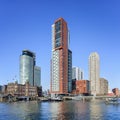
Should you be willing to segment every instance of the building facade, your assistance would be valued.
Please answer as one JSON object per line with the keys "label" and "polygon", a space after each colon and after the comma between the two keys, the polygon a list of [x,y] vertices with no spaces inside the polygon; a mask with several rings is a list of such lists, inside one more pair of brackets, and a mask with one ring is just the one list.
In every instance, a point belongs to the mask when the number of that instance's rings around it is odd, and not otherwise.
{"label": "building facade", "polygon": [[100,62],[99,57],[99,56],[97,52],[94,52],[90,54],[89,59],[89,76],[90,84],[91,94],[95,95],[100,94],[100,82],[99,77],[100,79],[99,75],[100,77],[100,65],[99,60]]}
{"label": "building facade", "polygon": [[103,95],[107,95],[108,93],[108,81],[104,78],[100,78],[100,94]]}
{"label": "building facade", "polygon": [[71,93],[72,91],[72,51],[68,50],[68,93]]}
{"label": "building facade", "polygon": [[118,88],[114,88],[113,90],[112,88],[112,93],[113,91],[114,95],[119,96],[120,94],[119,93],[119,89]]}
{"label": "building facade", "polygon": [[76,83],[76,94],[78,94],[89,95],[90,93],[90,84],[89,80],[77,80]]}
{"label": "building facade", "polygon": [[23,50],[22,53],[22,55],[20,55],[20,72],[19,70],[20,74],[20,84],[26,84],[24,83],[29,82],[29,84],[33,86],[35,85],[40,86],[40,68],[34,65],[36,65],[36,58],[35,60],[36,56],[35,53],[32,52],[28,50]]}
{"label": "building facade", "polygon": [[2,91],[2,86],[0,84],[0,94]]}
{"label": "building facade", "polygon": [[78,80],[82,80],[84,75],[83,76],[83,71],[77,67],[73,67],[72,70],[72,79],[75,80],[73,79]]}
{"label": "building facade", "polygon": [[24,84],[19,84],[16,82],[14,83],[9,83],[7,86],[7,94],[10,94],[14,96],[30,96],[28,97],[33,96],[42,96],[42,88],[41,87],[33,86],[30,85],[29,82],[27,82],[23,85]]}
{"label": "building facade", "polygon": [[39,86],[40,88],[41,84],[41,68],[37,66],[35,66],[34,69],[34,86]]}
{"label": "building facade", "polygon": [[56,94],[66,94],[71,91],[71,89],[70,87],[72,83],[72,78],[70,74],[72,71],[71,65],[72,63],[72,53],[68,48],[69,45],[68,44],[69,38],[68,29],[66,21],[62,18],[60,18],[55,21],[55,22],[52,26],[52,51],[51,68],[51,93]]}

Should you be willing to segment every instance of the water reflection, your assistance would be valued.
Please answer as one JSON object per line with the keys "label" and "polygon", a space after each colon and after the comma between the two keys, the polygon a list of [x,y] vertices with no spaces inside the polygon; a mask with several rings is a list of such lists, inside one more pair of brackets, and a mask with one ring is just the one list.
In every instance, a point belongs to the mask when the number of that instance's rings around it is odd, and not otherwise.
{"label": "water reflection", "polygon": [[38,102],[34,101],[28,102],[7,103],[0,103],[0,120],[119,120],[120,118],[119,113],[120,115],[120,105],[116,106],[112,105],[108,105],[104,104],[104,102],[100,100],[94,100],[96,101],[87,102],[77,101],[73,101],[55,102]]}
{"label": "water reflection", "polygon": [[101,119],[103,114],[105,114],[103,112],[104,106],[104,102],[99,100],[95,100],[91,101],[91,103],[89,109],[90,107],[90,120],[100,120]]}
{"label": "water reflection", "polygon": [[13,106],[11,103],[11,106],[13,114],[17,113],[16,114],[17,120],[19,119],[22,120],[28,120],[39,119],[39,113],[40,113],[39,109],[39,105],[36,101],[32,101],[30,102],[23,102],[13,103]]}
{"label": "water reflection", "polygon": [[89,109],[90,107],[90,120],[119,120],[120,118],[119,113],[120,115],[120,105],[116,105],[110,104],[112,105],[106,105],[103,100],[93,100],[95,101],[91,101],[89,105],[90,105]]}
{"label": "water reflection", "polygon": [[83,102],[79,101],[64,101],[66,102],[56,103],[51,104],[51,107],[50,107],[52,115],[52,119],[59,120],[80,120],[78,119],[85,120],[87,118],[89,120],[89,105],[86,101],[85,105]]}

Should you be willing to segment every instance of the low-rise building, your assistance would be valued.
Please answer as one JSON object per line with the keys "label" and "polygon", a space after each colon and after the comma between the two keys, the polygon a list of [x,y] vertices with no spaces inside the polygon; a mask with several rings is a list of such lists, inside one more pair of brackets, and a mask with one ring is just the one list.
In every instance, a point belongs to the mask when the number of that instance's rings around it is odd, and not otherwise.
{"label": "low-rise building", "polygon": [[119,96],[119,89],[118,88],[114,88],[113,90],[112,88],[112,92],[115,94],[113,95]]}
{"label": "low-rise building", "polygon": [[33,86],[30,85],[29,82],[26,82],[23,86],[22,84],[18,84],[17,82],[13,83],[9,83],[7,86],[7,94],[10,94],[14,96],[41,96],[42,94],[42,88],[41,87]]}
{"label": "low-rise building", "polygon": [[81,94],[86,95],[90,94],[90,81],[88,80],[77,80],[76,83],[76,94]]}
{"label": "low-rise building", "polygon": [[6,94],[7,92],[7,85],[3,85],[2,88],[2,94]]}

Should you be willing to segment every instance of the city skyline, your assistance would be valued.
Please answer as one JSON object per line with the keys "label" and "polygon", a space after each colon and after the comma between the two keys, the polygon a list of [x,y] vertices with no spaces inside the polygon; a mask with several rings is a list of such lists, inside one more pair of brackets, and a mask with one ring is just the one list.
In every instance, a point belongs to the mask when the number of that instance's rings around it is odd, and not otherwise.
{"label": "city skyline", "polygon": [[88,79],[88,57],[91,52],[98,52],[101,60],[100,67],[100,77],[103,77],[108,80],[111,89],[115,87],[120,88],[119,82],[120,76],[119,72],[120,60],[120,56],[118,51],[120,51],[119,43],[120,35],[120,15],[119,13],[120,9],[119,7],[120,1],[116,0],[116,1],[109,0],[103,1],[105,0],[98,1],[92,0],[80,1],[78,0],[74,1],[72,0],[68,2],[64,0],[58,4],[58,1],[55,0],[46,2],[37,0],[34,2],[26,0],[26,1],[20,0],[22,1],[0,1],[0,17],[1,15],[0,24],[0,39],[1,43],[0,52],[1,58],[0,67],[1,65],[0,74],[1,74],[0,79],[0,85],[8,84],[6,83],[10,82],[14,82],[16,78],[19,82],[19,55],[23,49],[28,49],[35,52],[37,57],[37,65],[41,67],[41,84],[43,87],[43,89],[50,89],[50,69],[51,47],[52,49],[51,42],[51,26],[54,20],[62,16],[66,21],[69,27],[70,35],[70,47],[72,54],[73,66],[78,66],[84,70],[84,75],[85,79]]}

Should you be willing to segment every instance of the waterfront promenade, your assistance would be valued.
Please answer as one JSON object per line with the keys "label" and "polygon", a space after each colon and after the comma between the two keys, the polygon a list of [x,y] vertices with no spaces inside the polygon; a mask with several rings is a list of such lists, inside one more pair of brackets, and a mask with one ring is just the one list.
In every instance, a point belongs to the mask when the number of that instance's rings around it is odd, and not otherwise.
{"label": "waterfront promenade", "polygon": [[[0,102],[15,102],[20,100],[24,100],[27,101],[25,100],[29,101],[33,100],[40,101],[49,101],[50,99],[50,97],[36,97],[22,96],[18,97],[10,95],[12,94],[7,94],[5,95],[0,95]],[[61,100],[80,100],[85,101],[86,100],[87,101],[97,99],[101,99],[105,100],[107,98],[114,98],[117,96],[107,96],[109,95],[103,96],[82,96],[78,95],[76,96],[63,96]],[[120,96],[117,97],[120,98]]]}

